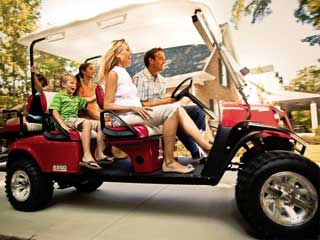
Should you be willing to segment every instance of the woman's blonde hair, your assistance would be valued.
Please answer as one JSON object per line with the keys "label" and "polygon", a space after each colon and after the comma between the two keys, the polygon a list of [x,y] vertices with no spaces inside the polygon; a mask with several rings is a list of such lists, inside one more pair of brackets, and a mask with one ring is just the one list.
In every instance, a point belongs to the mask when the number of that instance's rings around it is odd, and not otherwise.
{"label": "woman's blonde hair", "polygon": [[124,46],[128,45],[125,40],[126,39],[121,39],[119,40],[114,40],[113,39],[111,48],[106,52],[101,61],[101,62],[97,78],[99,84],[103,83],[104,80],[108,75],[111,69],[118,64],[119,59],[116,56],[117,53],[120,53]]}

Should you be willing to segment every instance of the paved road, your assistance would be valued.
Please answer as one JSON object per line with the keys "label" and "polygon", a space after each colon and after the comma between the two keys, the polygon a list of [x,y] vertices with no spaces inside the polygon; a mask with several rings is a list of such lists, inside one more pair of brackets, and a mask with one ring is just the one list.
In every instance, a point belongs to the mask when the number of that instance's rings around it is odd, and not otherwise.
{"label": "paved road", "polygon": [[49,207],[41,211],[29,213],[19,212],[12,209],[5,196],[4,185],[4,173],[0,173],[0,234],[17,236],[27,238],[35,235],[34,239],[59,240],[75,239],[94,240],[106,239],[119,240],[149,239],[156,240],[192,240],[197,239],[206,240],[221,239],[225,240],[232,239],[255,239],[246,232],[248,230],[237,210],[234,198],[234,188],[235,174],[231,173],[226,175],[217,187],[201,186],[155,185],[139,184],[105,183],[96,192],[89,194],[78,193],[74,189],[56,190]]}

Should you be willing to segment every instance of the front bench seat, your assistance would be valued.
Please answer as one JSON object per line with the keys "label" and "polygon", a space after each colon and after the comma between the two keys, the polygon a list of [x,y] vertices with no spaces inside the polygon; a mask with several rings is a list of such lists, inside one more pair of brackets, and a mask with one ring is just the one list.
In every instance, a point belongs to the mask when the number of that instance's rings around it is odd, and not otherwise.
{"label": "front bench seat", "polygon": [[[98,105],[102,110],[100,113],[100,120],[102,131],[110,138],[144,138],[152,136],[162,135],[162,128],[160,127],[150,127],[146,125],[141,124],[133,125],[129,125],[115,113],[113,111],[107,110],[103,110],[104,100],[104,91],[102,87],[98,85],[96,88],[95,92],[96,94],[96,98]],[[108,114],[113,115],[111,116],[120,120],[124,126],[120,127],[107,127],[105,123],[105,114]]]}

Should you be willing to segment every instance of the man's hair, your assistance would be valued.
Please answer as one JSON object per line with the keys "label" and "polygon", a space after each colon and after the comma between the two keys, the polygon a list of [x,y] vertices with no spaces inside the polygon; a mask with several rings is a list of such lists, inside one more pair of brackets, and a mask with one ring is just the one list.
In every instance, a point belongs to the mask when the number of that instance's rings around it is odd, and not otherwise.
{"label": "man's hair", "polygon": [[150,66],[149,65],[149,58],[155,59],[155,53],[159,51],[163,51],[163,49],[159,47],[157,48],[153,48],[146,52],[144,56],[144,62],[146,67]]}
{"label": "man's hair", "polygon": [[61,86],[66,83],[69,79],[76,79],[73,75],[68,73],[64,73],[60,78],[60,80]]}

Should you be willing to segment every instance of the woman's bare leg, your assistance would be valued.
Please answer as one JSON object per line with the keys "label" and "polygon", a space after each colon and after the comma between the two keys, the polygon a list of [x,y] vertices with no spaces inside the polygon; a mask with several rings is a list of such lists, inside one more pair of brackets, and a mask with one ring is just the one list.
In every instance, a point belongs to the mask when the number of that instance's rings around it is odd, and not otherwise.
{"label": "woman's bare leg", "polygon": [[105,144],[104,139],[105,141],[105,136],[101,130],[100,123],[97,128],[97,146],[95,152],[95,156],[96,160],[106,159],[104,158],[108,157],[104,154]]}
{"label": "woman's bare leg", "polygon": [[183,108],[178,108],[178,119],[179,125],[185,133],[192,137],[197,144],[206,152],[209,152],[212,146],[209,142],[209,140],[205,138],[204,137],[200,132],[196,125]]}
{"label": "woman's bare leg", "polygon": [[178,111],[176,111],[173,115],[164,122],[163,127],[164,152],[164,161],[165,167],[164,165],[163,170],[171,171],[175,171],[183,173],[187,173],[193,171],[194,169],[187,166],[182,165],[175,160],[174,157],[174,149],[176,134],[177,129],[178,125]]}
{"label": "woman's bare leg", "polygon": [[92,155],[90,150],[91,134],[91,122],[86,120],[82,124],[82,128],[81,139],[83,150],[83,156],[82,160],[83,162],[87,162],[94,161],[94,159]]}

